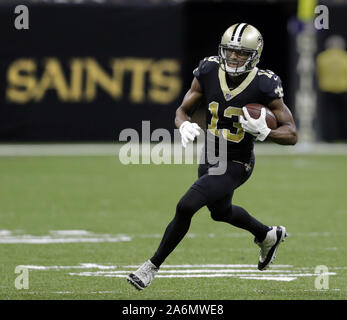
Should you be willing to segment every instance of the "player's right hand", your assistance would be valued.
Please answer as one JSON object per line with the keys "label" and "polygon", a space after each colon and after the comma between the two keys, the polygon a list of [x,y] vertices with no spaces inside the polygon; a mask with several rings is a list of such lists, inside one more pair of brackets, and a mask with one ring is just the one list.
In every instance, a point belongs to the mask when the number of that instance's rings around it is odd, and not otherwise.
{"label": "player's right hand", "polygon": [[271,131],[271,129],[267,127],[266,118],[266,109],[264,108],[261,109],[261,114],[259,118],[255,119],[250,116],[246,107],[242,108],[246,121],[241,114],[240,119],[240,121],[241,125],[244,130],[245,131],[251,134],[256,137],[256,140],[263,141],[264,141]]}
{"label": "player's right hand", "polygon": [[200,135],[200,129],[201,129],[197,123],[192,123],[189,121],[184,121],[179,128],[179,131],[181,135],[181,142],[183,147],[186,148],[188,142],[190,141],[194,141],[195,137]]}

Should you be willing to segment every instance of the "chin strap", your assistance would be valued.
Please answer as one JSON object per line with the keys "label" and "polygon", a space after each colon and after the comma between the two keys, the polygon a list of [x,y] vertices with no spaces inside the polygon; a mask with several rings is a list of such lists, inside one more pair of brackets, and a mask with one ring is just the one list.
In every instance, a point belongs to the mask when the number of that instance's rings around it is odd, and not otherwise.
{"label": "chin strap", "polygon": [[[225,63],[225,68],[227,73],[232,75],[233,74],[242,74],[246,72],[245,67],[246,65],[241,66],[243,67],[237,68],[232,68],[227,65],[227,63]],[[238,70],[239,69],[241,70]]]}

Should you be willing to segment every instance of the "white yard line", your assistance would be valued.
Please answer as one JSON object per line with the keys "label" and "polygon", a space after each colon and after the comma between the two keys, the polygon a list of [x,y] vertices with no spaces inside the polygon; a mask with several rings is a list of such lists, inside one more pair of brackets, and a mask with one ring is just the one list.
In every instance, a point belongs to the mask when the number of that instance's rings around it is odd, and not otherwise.
{"label": "white yard line", "polygon": [[[301,277],[316,277],[323,274],[312,273],[314,268],[293,267],[292,265],[275,265],[265,271],[259,271],[255,265],[227,264],[204,264],[186,265],[163,265],[157,274],[157,278],[209,278],[234,277],[239,279],[250,280],[287,281],[286,282],[295,280]],[[57,271],[76,270],[84,270],[80,272],[68,272],[67,274],[71,276],[94,277],[126,278],[134,266],[101,265],[94,263],[80,263],[82,264],[71,266],[37,266],[33,265],[21,266],[33,271],[46,271],[53,270]],[[336,275],[336,272],[327,272],[323,275],[333,276]],[[95,271],[96,268],[100,271]]]}

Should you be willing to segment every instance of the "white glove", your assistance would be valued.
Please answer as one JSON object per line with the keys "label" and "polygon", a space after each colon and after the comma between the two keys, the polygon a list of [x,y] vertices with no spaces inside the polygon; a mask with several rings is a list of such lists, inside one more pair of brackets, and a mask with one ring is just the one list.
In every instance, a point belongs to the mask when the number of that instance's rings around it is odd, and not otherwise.
{"label": "white glove", "polygon": [[195,137],[200,135],[200,131],[199,130],[201,129],[197,123],[192,123],[188,121],[184,121],[179,128],[179,131],[181,135],[181,142],[184,149],[189,141],[194,141]]}
{"label": "white glove", "polygon": [[267,127],[266,118],[266,109],[264,108],[261,109],[261,114],[259,118],[255,119],[250,116],[246,107],[242,108],[246,121],[241,114],[240,119],[240,121],[241,125],[244,130],[245,131],[255,136],[256,140],[263,141],[265,140],[268,135],[271,131],[271,129]]}

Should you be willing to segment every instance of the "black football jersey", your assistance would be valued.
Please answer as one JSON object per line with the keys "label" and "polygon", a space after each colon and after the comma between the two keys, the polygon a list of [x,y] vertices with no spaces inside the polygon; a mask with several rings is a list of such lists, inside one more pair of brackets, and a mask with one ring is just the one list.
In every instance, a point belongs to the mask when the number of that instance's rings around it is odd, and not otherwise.
{"label": "black football jersey", "polygon": [[206,112],[206,138],[214,140],[216,150],[218,150],[218,135],[222,134],[227,141],[227,148],[228,159],[248,162],[251,158],[254,146],[254,136],[248,133],[243,130],[239,121],[239,116],[242,115],[242,107],[249,103],[257,103],[267,106],[272,100],[283,97],[283,91],[280,78],[270,70],[263,70],[255,68],[251,71],[239,86],[231,90],[228,86],[227,79],[228,75],[219,67],[219,60],[217,56],[213,56],[202,59],[197,67],[193,72],[194,76],[198,79],[203,91],[205,100],[204,105]]}

